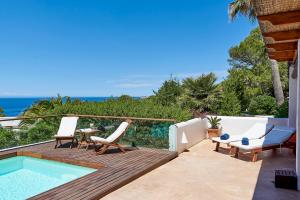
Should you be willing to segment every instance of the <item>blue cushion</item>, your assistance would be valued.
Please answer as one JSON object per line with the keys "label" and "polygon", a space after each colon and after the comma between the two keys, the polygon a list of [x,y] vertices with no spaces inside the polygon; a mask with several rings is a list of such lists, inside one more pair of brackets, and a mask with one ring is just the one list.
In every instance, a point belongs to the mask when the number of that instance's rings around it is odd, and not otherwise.
{"label": "blue cushion", "polygon": [[220,139],[223,140],[228,140],[230,137],[230,135],[226,133],[222,134],[224,135],[221,135]]}
{"label": "blue cushion", "polygon": [[245,145],[249,145],[249,139],[245,137],[243,138],[242,139],[242,144]]}

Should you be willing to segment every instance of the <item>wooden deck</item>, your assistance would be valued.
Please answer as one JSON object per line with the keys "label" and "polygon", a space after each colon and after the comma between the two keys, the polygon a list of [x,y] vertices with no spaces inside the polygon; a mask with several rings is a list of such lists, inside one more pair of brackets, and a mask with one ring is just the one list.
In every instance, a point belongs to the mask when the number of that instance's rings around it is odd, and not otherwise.
{"label": "wooden deck", "polygon": [[3,152],[0,152],[0,158],[10,157],[17,155],[26,155],[41,158],[60,161],[68,163],[97,168],[97,171],[75,180],[45,192],[31,198],[32,199],[73,199],[98,199],[117,189],[139,177],[177,157],[177,153],[164,150],[144,148],[127,148],[127,153],[122,153],[115,149],[109,150],[105,155],[96,155],[94,151],[74,148],[69,150],[69,147],[54,149],[54,144],[52,141],[51,143],[41,144],[29,147],[21,148]]}

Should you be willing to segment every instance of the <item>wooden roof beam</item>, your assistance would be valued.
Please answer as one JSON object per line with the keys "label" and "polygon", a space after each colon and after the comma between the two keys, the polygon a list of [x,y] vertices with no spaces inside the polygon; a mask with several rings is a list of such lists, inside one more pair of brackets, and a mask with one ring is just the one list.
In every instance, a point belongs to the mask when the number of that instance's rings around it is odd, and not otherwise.
{"label": "wooden roof beam", "polygon": [[300,37],[300,29],[295,29],[297,30],[281,31],[275,32],[271,32],[263,33],[263,36],[266,37],[270,37],[274,39],[276,41],[294,40],[298,40]]}
{"label": "wooden roof beam", "polygon": [[297,40],[293,41],[295,42],[284,42],[280,43],[266,44],[266,47],[270,49],[274,49],[276,51],[280,51],[293,50],[297,49]]}
{"label": "wooden roof beam", "polygon": [[268,21],[275,25],[287,24],[300,22],[300,10],[296,10],[298,11],[292,11],[280,13],[267,15],[259,16],[258,17],[259,20],[262,21]]}
{"label": "wooden roof beam", "polygon": [[278,61],[293,61],[295,57],[297,51],[295,50],[289,50],[287,51],[280,51],[270,52],[269,55],[270,59],[274,59]]}

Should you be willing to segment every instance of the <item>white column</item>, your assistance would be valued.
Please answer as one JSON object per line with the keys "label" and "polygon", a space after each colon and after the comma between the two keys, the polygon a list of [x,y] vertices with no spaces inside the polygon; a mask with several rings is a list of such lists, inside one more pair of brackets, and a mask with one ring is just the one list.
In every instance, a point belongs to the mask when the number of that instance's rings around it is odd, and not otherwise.
{"label": "white column", "polygon": [[296,128],[297,132],[296,151],[296,170],[298,178],[298,190],[300,190],[300,38],[298,41],[298,59],[297,63],[298,67],[297,86],[297,119]]}
{"label": "white column", "polygon": [[294,108],[297,108],[297,78],[294,76],[296,75],[297,77],[297,73],[295,74],[295,70],[297,71],[297,64],[295,63],[294,65],[290,66],[289,73],[289,108],[288,117],[289,127],[293,127],[296,128],[296,121],[297,109]]}

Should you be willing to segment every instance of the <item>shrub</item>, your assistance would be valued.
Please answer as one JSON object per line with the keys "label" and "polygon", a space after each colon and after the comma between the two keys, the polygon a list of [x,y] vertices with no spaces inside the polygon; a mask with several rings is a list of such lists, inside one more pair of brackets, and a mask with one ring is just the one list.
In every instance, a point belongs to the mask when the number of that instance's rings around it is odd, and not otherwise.
{"label": "shrub", "polygon": [[276,112],[276,102],[275,98],[270,96],[264,95],[259,95],[261,96],[254,97],[250,102],[249,109],[248,109],[250,114],[259,115],[274,115]]}
{"label": "shrub", "polygon": [[238,98],[235,94],[234,92],[227,92],[222,95],[222,97],[221,108],[219,112],[221,115],[230,116],[235,116],[240,115],[241,111],[241,106],[240,102]]}
{"label": "shrub", "polygon": [[282,105],[278,106],[276,112],[275,117],[278,118],[288,118],[289,107],[288,100],[286,100]]}
{"label": "shrub", "polygon": [[52,139],[54,134],[56,133],[58,129],[58,125],[51,123],[47,121],[41,121],[37,123],[32,127],[26,130],[27,129],[21,131],[20,136],[20,143],[23,144],[28,144],[37,142],[46,141]]}
{"label": "shrub", "polygon": [[16,137],[16,136],[13,131],[8,130],[1,128],[0,129],[0,149],[12,147],[18,145],[18,141]]}

